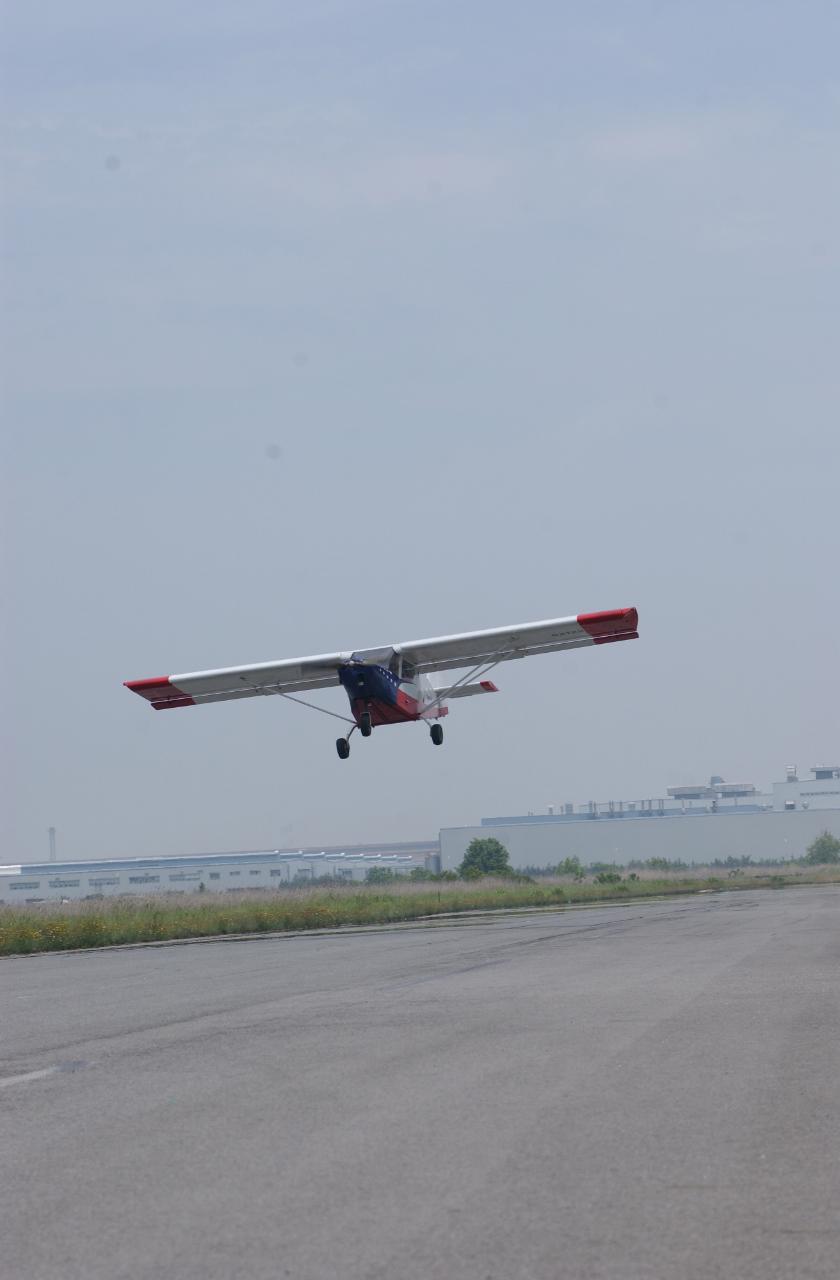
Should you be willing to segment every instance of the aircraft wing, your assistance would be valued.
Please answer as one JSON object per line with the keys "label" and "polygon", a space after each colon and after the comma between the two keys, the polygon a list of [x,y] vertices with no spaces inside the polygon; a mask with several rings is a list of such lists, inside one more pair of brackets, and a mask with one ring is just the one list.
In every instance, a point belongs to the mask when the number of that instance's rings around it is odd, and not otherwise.
{"label": "aircraft wing", "polygon": [[624,608],[606,612],[581,614],[564,618],[403,643],[395,647],[422,672],[453,669],[587,646],[638,638],[638,614],[636,608]]}
{"label": "aircraft wing", "polygon": [[[135,680],[124,682],[126,687],[149,701],[155,710],[183,707],[250,697],[311,691],[339,684],[338,668],[352,661],[387,664],[394,653],[400,653],[423,672],[474,666],[578,647],[636,638],[637,610],[623,609],[609,612],[576,615],[572,617],[411,642],[382,648],[280,660],[275,662]],[[465,685],[464,695],[479,690]]]}
{"label": "aircraft wing", "polygon": [[351,653],[338,653],[185,674],[126,681],[125,686],[149,701],[156,710],[189,706],[241,698],[315,690],[339,684],[338,668],[352,659]]}

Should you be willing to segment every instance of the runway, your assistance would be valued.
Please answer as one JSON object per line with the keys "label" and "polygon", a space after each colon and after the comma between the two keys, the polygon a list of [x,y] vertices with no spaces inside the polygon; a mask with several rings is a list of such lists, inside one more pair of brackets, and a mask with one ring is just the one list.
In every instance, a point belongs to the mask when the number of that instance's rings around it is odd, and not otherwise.
{"label": "runway", "polygon": [[728,893],[607,908],[325,935],[0,960],[0,1180],[3,1214],[0,1272],[11,1280],[277,1280],[555,1280],[556,1276],[604,1280],[834,1278],[840,1246],[840,887]]}

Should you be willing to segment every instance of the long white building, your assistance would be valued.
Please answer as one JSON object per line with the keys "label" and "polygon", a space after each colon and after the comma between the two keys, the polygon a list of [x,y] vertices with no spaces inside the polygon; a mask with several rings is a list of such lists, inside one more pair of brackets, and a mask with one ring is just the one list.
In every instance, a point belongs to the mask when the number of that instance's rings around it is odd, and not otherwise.
{"label": "long white building", "polygon": [[129,894],[178,893],[201,891],[239,891],[258,888],[268,889],[307,882],[323,876],[351,881],[364,880],[370,868],[387,868],[402,874],[437,863],[438,841],[323,849],[254,851],[248,852],[20,864],[0,867],[0,904],[18,905],[42,901],[88,899]]}

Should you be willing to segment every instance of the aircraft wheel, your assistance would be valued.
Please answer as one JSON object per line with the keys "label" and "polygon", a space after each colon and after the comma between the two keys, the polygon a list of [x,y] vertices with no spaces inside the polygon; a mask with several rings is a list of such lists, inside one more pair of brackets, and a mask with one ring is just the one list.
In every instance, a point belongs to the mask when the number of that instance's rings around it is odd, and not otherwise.
{"label": "aircraft wheel", "polygon": [[434,745],[441,745],[443,741],[443,726],[439,723],[434,723],[430,729],[430,735]]}
{"label": "aircraft wheel", "polygon": [[364,711],[359,718],[359,727],[362,737],[369,737],[372,732],[372,719],[370,711]]}
{"label": "aircraft wheel", "polygon": [[336,742],[336,747],[339,758],[344,759],[348,758],[350,753],[350,746],[349,741],[345,738],[339,738]]}

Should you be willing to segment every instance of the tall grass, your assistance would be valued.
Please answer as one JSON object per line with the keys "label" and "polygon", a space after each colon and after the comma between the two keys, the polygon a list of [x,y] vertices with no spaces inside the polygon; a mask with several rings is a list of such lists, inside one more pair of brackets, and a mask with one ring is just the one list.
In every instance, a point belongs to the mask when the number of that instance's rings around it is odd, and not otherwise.
{"label": "tall grass", "polygon": [[348,926],[379,925],[459,912],[548,907],[690,893],[713,889],[780,887],[790,883],[820,883],[840,879],[840,871],[793,868],[783,876],[761,873],[740,875],[733,879],[710,875],[665,874],[610,885],[554,879],[537,883],[487,879],[473,882],[395,883],[387,885],[319,887],[256,891],[233,895],[202,894],[141,897],[135,896],[60,904],[46,903],[21,907],[0,907],[0,955],[6,955],[235,934],[300,931]]}

